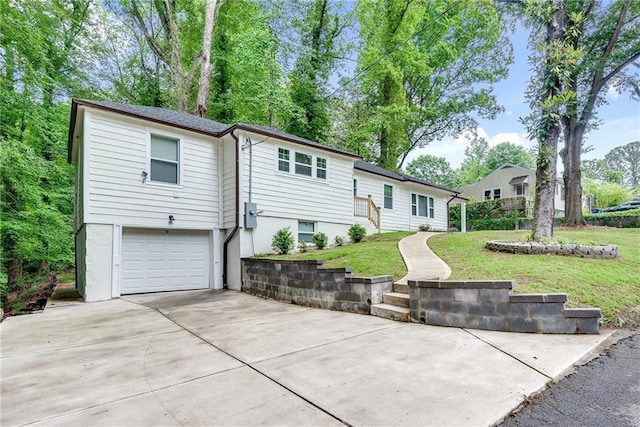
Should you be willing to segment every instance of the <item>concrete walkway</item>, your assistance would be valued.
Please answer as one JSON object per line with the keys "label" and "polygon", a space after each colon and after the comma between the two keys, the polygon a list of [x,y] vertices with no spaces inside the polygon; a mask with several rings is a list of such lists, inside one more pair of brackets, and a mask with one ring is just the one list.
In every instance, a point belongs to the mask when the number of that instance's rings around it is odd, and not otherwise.
{"label": "concrete walkway", "polygon": [[1,351],[0,356],[0,425],[99,426],[248,425],[393,425],[482,426],[498,422],[530,395],[564,374],[572,365],[597,349],[612,333],[579,336],[520,334],[438,327],[396,322],[370,316],[314,309],[257,298],[240,292],[207,290],[130,296],[103,302],[46,307],[44,313],[8,318],[0,326]]}
{"label": "concrete walkway", "polygon": [[447,279],[451,274],[451,269],[445,262],[432,252],[426,243],[427,239],[437,234],[432,232],[418,232],[416,234],[403,238],[398,245],[408,270],[408,274],[398,280],[397,283],[406,284],[408,280],[416,280],[428,278],[432,278]]}

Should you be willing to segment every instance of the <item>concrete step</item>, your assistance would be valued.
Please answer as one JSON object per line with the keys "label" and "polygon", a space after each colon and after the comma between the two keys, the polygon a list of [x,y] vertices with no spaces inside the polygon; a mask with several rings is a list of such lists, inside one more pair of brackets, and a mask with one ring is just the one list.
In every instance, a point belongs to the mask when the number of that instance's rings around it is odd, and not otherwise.
{"label": "concrete step", "polygon": [[408,294],[409,294],[409,288],[407,284],[395,283],[393,285],[393,291],[397,293]]}
{"label": "concrete step", "polygon": [[408,308],[400,307],[383,303],[379,304],[371,305],[371,315],[383,318],[397,321],[408,322],[410,312]]}
{"label": "concrete step", "polygon": [[382,298],[383,303],[396,306],[401,307],[409,308],[409,296],[408,294],[393,292],[386,292],[388,293],[383,293]]}

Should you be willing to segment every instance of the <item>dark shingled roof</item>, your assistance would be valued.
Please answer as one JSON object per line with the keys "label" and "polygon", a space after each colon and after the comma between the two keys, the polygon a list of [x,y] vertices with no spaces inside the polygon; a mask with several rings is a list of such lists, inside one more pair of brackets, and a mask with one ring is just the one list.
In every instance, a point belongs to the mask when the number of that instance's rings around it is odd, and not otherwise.
{"label": "dark shingled roof", "polygon": [[403,182],[411,182],[423,185],[453,193],[459,194],[459,192],[445,187],[429,183],[423,180],[400,173],[387,170],[381,167],[358,159],[354,164],[355,168],[363,171],[397,180]]}
{"label": "dark shingled roof", "polygon": [[146,120],[208,135],[216,137],[220,137],[236,129],[245,130],[320,149],[355,158],[361,157],[344,150],[331,147],[303,138],[298,137],[266,126],[254,125],[240,123],[233,125],[228,125],[186,113],[164,108],[123,104],[106,101],[96,101],[80,99],[72,99],[71,125],[69,131],[69,147],[71,147],[73,130],[75,123],[76,112],[79,105],[110,111]]}
{"label": "dark shingled roof", "polygon": [[131,116],[145,119],[160,123],[178,127],[184,129],[215,136],[222,132],[230,127],[229,125],[217,122],[190,114],[173,110],[163,108],[146,106],[122,104],[108,101],[94,101],[79,99],[75,99],[74,103],[80,105],[84,105],[101,109],[125,114]]}
{"label": "dark shingled roof", "polygon": [[510,185],[517,185],[522,184],[527,182],[528,176],[529,175],[523,175],[525,176],[520,176],[512,178],[509,182]]}

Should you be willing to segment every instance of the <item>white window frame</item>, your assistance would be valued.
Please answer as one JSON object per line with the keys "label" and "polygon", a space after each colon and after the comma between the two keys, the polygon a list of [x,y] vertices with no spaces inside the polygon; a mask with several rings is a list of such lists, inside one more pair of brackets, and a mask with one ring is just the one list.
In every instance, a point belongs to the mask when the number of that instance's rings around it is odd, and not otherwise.
{"label": "white window frame", "polygon": [[[435,201],[434,197],[416,193],[411,193],[411,212],[412,216],[416,217],[425,218],[435,218]],[[421,197],[426,205],[426,216],[420,215],[420,201]]]}
{"label": "white window frame", "polygon": [[[290,173],[291,171],[291,150],[281,147],[277,147],[277,165],[276,167],[279,172]],[[286,166],[286,170],[281,169],[281,164]],[[285,156],[281,157],[281,155],[282,154]],[[286,158],[283,157],[286,156]]]}
{"label": "white window frame", "polygon": [[[518,197],[526,197],[527,189],[527,183],[519,183],[521,184],[516,184],[514,185],[515,191],[515,196]],[[519,191],[521,191],[521,194],[518,194]]]}
{"label": "white window frame", "polygon": [[[483,200],[491,200],[500,199],[502,198],[502,194],[501,187],[496,187],[498,188],[488,188],[483,190]],[[496,193],[495,193],[497,190],[500,194],[500,197],[495,197]],[[489,196],[487,199],[487,192],[489,192]]]}
{"label": "white window frame", "polygon": [[[184,172],[183,161],[184,158],[183,151],[184,146],[183,141],[179,135],[163,132],[158,132],[154,129],[147,130],[147,153],[146,168],[145,172],[149,175],[142,181],[146,185],[164,187],[168,187],[182,189],[184,180],[183,179]],[[176,162],[159,158],[152,158],[151,153],[152,137],[155,136],[167,139],[175,140],[177,144],[177,151],[178,159]],[[172,183],[164,181],[152,180],[151,167],[152,159],[177,164],[177,183]]]}
{"label": "white window frame", "polygon": [[[304,151],[298,151],[281,146],[275,146],[275,170],[277,174],[286,174],[307,179],[315,179],[325,183],[328,179],[329,157],[320,156]],[[302,163],[297,161],[296,155],[307,156],[311,158],[311,164]],[[297,172],[297,167],[305,168],[309,168],[311,174],[308,174]],[[280,169],[281,161],[288,166],[288,170],[284,170]],[[289,156],[286,160],[283,155]],[[324,167],[319,164],[324,162]]]}
{"label": "white window frame", "polygon": [[[393,185],[387,184],[383,184],[383,205],[384,209],[393,210]],[[390,196],[387,196],[386,193],[387,188],[388,188],[392,191],[391,192]],[[387,207],[387,200],[389,200],[389,203],[390,207]]]}
{"label": "white window frame", "polygon": [[[312,237],[316,232],[317,226],[316,222],[312,221],[304,220],[298,220],[298,234],[297,236],[298,242],[313,243]],[[310,231],[303,231],[303,233],[300,229],[300,225],[304,223],[305,224],[309,224],[313,225],[313,231],[309,232]],[[301,237],[306,236],[308,237],[303,238]]]}

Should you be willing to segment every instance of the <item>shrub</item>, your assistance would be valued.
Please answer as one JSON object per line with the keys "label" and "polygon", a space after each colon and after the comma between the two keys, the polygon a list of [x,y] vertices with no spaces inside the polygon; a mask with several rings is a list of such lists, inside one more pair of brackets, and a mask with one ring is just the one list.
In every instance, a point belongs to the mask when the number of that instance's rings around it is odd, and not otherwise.
{"label": "shrub", "polygon": [[343,246],[344,244],[344,237],[340,236],[335,236],[334,241],[334,245],[337,246]]}
{"label": "shrub", "polygon": [[294,246],[295,241],[289,227],[287,227],[279,230],[275,233],[272,239],[272,246],[278,253],[283,254],[287,254]]}
{"label": "shrub", "polygon": [[419,225],[419,230],[425,232],[432,230],[430,225],[425,223],[426,224],[423,224]]}
{"label": "shrub", "polygon": [[476,231],[483,230],[514,230],[517,224],[520,229],[524,224],[524,218],[520,218],[509,216],[510,217],[495,218],[481,219],[477,219],[469,221],[469,225],[471,229]]}
{"label": "shrub", "polygon": [[308,251],[308,247],[306,242],[302,241],[298,243],[298,250],[300,253],[304,253]]}
{"label": "shrub", "polygon": [[366,229],[362,226],[358,224],[353,224],[348,231],[348,234],[353,243],[357,243],[361,241],[366,235]]}
{"label": "shrub", "polygon": [[326,234],[322,232],[320,232],[313,235],[312,238],[313,243],[315,244],[318,249],[322,249],[325,248],[328,242],[328,238]]}

